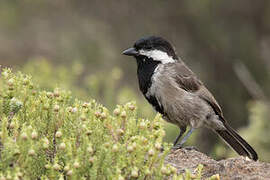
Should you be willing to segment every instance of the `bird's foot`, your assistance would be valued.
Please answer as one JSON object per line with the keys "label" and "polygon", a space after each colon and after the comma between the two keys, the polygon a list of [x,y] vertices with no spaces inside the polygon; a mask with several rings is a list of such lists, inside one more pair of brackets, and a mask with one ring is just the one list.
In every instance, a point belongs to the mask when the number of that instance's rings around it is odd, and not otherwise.
{"label": "bird's foot", "polygon": [[185,147],[184,148],[184,149],[191,150],[199,151],[198,150],[195,146],[187,146]]}
{"label": "bird's foot", "polygon": [[184,147],[183,144],[176,144],[176,145],[172,147],[172,150],[184,149],[189,150],[194,150],[198,151],[198,149],[196,147],[192,146],[188,146]]}
{"label": "bird's foot", "polygon": [[181,149],[183,148],[183,144],[177,144],[173,146],[172,149],[172,150],[176,150]]}

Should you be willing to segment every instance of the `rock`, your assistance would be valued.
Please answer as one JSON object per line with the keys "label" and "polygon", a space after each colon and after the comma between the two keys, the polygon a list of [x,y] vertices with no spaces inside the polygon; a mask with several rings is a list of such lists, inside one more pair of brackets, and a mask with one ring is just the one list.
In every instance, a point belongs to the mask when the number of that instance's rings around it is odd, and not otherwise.
{"label": "rock", "polygon": [[222,180],[239,180],[243,179],[248,180],[258,180],[256,179],[263,180],[270,179],[270,163],[268,163],[257,161],[256,162],[244,157],[238,156],[240,157],[226,159],[218,161],[215,160],[200,152],[193,150],[188,150],[185,148],[173,151],[168,155],[166,159],[166,163],[168,163],[177,168],[179,174],[185,172],[185,169],[189,169],[192,172],[194,172],[198,165],[201,164],[204,166],[203,171],[202,178],[205,179],[214,175],[218,173]]}

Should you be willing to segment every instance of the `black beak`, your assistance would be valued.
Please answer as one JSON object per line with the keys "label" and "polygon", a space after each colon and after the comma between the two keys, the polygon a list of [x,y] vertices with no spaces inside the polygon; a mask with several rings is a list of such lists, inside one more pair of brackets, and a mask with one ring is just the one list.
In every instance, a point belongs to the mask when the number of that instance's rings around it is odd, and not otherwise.
{"label": "black beak", "polygon": [[136,49],[132,47],[132,48],[127,49],[122,52],[123,55],[131,56],[135,56],[139,55],[139,53]]}

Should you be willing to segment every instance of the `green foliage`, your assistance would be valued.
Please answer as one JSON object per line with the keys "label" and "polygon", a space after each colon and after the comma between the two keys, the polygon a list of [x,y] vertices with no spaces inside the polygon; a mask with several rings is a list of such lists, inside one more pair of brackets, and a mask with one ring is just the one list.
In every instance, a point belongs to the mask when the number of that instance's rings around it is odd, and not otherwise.
{"label": "green foliage", "polygon": [[[164,158],[169,152],[171,145],[162,142],[165,132],[163,128],[160,115],[151,120],[143,119],[137,117],[137,107],[133,101],[124,105],[118,105],[111,114],[108,109],[92,100],[88,102],[83,102],[72,97],[70,92],[57,88],[52,91],[45,91],[41,90],[34,85],[31,77],[23,74],[19,72],[15,74],[9,69],[4,69],[0,81],[0,157],[1,161],[0,166],[0,177],[8,179],[35,179],[39,177],[42,179],[62,179],[67,176],[70,179],[161,179],[170,176],[174,179],[189,179],[193,175],[187,171],[184,175],[177,175],[177,170],[170,165],[164,163]],[[194,177],[200,180],[202,167],[199,165],[197,173]]]}
{"label": "green foliage", "polygon": [[256,151],[257,151],[261,160],[270,162],[270,151],[269,153],[270,146],[269,141],[270,143],[270,138],[269,134],[270,124],[269,125],[270,120],[269,111],[270,109],[269,104],[266,103],[261,101],[253,101],[248,104],[249,112],[249,121],[250,121],[249,125],[241,130],[243,136],[247,137],[247,141],[253,142],[252,146],[256,147]]}

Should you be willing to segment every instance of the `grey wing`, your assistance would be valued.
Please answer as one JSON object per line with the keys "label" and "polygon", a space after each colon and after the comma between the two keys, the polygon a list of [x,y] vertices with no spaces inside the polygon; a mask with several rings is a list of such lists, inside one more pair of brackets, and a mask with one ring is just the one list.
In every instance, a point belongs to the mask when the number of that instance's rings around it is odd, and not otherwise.
{"label": "grey wing", "polygon": [[175,69],[175,80],[180,87],[185,90],[189,92],[192,92],[196,94],[202,99],[208,103],[213,109],[217,115],[219,115],[223,121],[225,121],[223,115],[222,111],[219,105],[212,94],[209,91],[197,77],[184,63],[178,63],[173,66]]}

